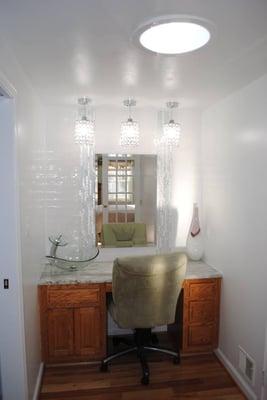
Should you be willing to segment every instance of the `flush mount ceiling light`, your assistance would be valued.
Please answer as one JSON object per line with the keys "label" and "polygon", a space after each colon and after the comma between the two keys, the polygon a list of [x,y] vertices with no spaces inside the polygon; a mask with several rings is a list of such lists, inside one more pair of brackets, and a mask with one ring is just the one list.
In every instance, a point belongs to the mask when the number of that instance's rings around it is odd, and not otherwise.
{"label": "flush mount ceiling light", "polygon": [[90,112],[89,107],[91,101],[88,97],[78,98],[78,107],[79,107],[77,120],[75,122],[75,128],[74,137],[75,143],[80,144],[89,144],[93,145],[95,141],[95,124]]}
{"label": "flush mount ceiling light", "polygon": [[136,32],[140,44],[145,48],[156,53],[168,55],[183,54],[200,48],[207,44],[211,36],[210,29],[208,29],[206,21],[198,20],[197,18],[175,17],[165,17],[159,18],[142,26]]}
{"label": "flush mount ceiling light", "polygon": [[121,128],[120,145],[123,146],[130,146],[130,147],[139,145],[139,126],[138,122],[133,120],[132,117],[131,112],[131,108],[136,105],[136,101],[133,99],[128,99],[123,102],[124,106],[128,108],[129,113],[127,121],[121,123]]}

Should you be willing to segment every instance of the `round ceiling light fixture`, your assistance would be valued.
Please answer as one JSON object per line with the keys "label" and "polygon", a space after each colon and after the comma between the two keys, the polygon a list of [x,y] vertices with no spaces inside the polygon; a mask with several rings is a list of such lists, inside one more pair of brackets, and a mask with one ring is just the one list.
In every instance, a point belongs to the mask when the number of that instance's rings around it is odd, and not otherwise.
{"label": "round ceiling light fixture", "polygon": [[140,44],[146,49],[159,54],[171,55],[187,53],[200,48],[207,44],[209,42],[211,35],[210,30],[207,26],[207,21],[196,18],[183,16],[168,16],[166,17],[161,17],[147,23],[138,29],[136,32]]}

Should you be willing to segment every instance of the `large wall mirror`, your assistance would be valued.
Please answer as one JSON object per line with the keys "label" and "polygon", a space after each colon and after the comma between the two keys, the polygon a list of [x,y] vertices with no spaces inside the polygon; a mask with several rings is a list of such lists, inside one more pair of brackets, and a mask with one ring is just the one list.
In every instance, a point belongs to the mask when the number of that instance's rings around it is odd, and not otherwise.
{"label": "large wall mirror", "polygon": [[104,247],[116,247],[147,246],[155,244],[157,191],[157,161],[155,155],[107,154],[96,154],[96,227],[98,244]]}

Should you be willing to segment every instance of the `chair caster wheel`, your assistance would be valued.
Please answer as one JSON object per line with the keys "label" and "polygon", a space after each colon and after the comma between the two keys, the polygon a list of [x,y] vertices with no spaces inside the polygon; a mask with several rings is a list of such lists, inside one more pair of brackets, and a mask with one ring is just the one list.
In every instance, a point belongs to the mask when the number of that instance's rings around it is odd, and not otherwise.
{"label": "chair caster wheel", "polygon": [[177,356],[173,358],[173,363],[176,365],[180,364],[180,358],[181,357]]}
{"label": "chair caster wheel", "polygon": [[149,383],[149,376],[143,376],[141,380],[142,385],[148,385]]}
{"label": "chair caster wheel", "polygon": [[102,362],[100,367],[100,371],[103,372],[108,372],[108,365],[109,364]]}

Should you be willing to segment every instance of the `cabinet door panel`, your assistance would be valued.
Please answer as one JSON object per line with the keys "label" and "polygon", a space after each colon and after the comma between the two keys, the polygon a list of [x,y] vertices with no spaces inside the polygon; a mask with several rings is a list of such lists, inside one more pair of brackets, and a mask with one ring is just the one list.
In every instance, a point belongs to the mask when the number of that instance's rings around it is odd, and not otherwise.
{"label": "cabinet door panel", "polygon": [[48,351],[50,357],[59,357],[71,355],[73,354],[74,341],[73,328],[73,310],[69,309],[57,309],[53,310],[49,310],[48,315]]}
{"label": "cabinet door panel", "polygon": [[75,351],[76,355],[90,355],[92,356],[100,354],[102,349],[103,335],[103,328],[101,322],[101,317],[100,308],[92,306],[91,307],[81,308],[74,310],[75,320]]}

